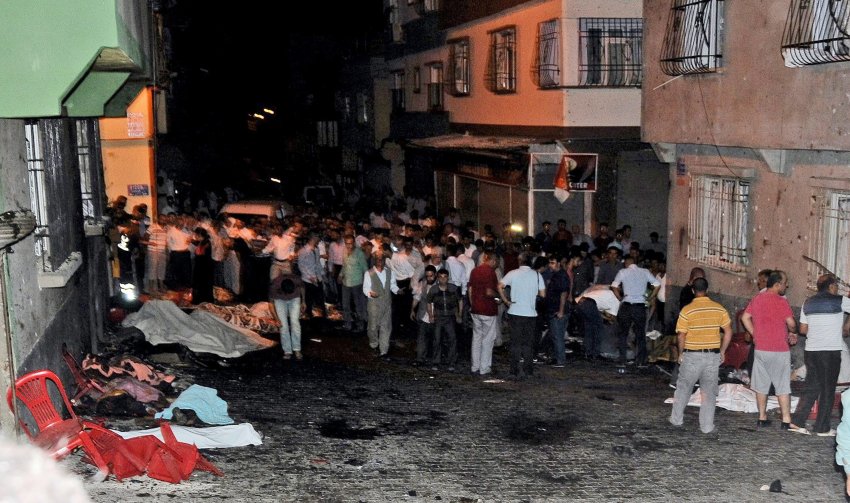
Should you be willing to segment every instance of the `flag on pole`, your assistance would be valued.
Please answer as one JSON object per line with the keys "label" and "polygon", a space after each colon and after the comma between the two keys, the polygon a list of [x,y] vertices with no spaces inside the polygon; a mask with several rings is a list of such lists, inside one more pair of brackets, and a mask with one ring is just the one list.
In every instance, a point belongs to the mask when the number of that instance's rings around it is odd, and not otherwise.
{"label": "flag on pole", "polygon": [[576,161],[567,155],[563,155],[559,164],[554,181],[554,196],[560,203],[564,203],[569,196],[569,172],[578,165]]}

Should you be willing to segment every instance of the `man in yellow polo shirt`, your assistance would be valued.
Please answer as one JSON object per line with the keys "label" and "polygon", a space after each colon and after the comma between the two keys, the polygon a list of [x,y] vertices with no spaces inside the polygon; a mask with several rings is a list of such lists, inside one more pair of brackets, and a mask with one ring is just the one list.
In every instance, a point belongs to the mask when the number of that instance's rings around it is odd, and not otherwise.
{"label": "man in yellow polo shirt", "polygon": [[[681,309],[676,328],[678,336],[679,360],[679,371],[671,414],[669,420],[671,424],[678,427],[682,426],[684,412],[694,386],[698,381],[700,385],[701,401],[699,418],[700,430],[704,433],[714,432],[714,419],[719,378],[719,368],[732,337],[731,322],[727,310],[707,297],[708,283],[705,278],[696,278],[692,284],[695,297],[691,303]],[[719,333],[723,330],[722,339]]]}

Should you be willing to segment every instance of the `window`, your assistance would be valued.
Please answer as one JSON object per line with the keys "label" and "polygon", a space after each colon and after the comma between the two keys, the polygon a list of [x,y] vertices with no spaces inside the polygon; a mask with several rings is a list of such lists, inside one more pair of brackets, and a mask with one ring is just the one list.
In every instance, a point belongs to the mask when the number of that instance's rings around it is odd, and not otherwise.
{"label": "window", "polygon": [[469,52],[469,39],[456,40],[458,41],[449,42],[450,54],[450,59],[449,92],[455,96],[464,96],[469,94],[470,71]]}
{"label": "window", "polygon": [[[78,244],[75,233],[74,217],[81,212],[73,191],[79,190],[75,176],[79,159],[77,153],[72,157],[68,156],[77,141],[74,131],[74,122],[67,119],[44,119],[28,121],[24,124],[27,172],[31,206],[36,222],[34,237],[34,251],[39,263],[38,284],[40,288],[64,287],[82,264],[82,254],[74,248]],[[89,151],[89,159],[95,160]]]}
{"label": "window", "polygon": [[817,277],[827,272],[824,267],[840,278],[847,278],[850,271],[850,227],[850,192],[827,189],[816,189],[813,199],[815,222],[810,245],[809,256],[820,264],[810,263],[807,270],[808,287],[815,290]]}
{"label": "window", "polygon": [[690,190],[688,231],[689,235],[688,258],[707,265],[735,272],[743,272],[749,264],[748,247],[749,205],[749,182],[743,179],[701,175],[692,177]]}
{"label": "window", "polygon": [[675,76],[689,74],[713,72],[722,66],[722,44],[724,20],[724,0],[672,0],[673,4],[668,19],[665,38],[662,51],[661,64],[662,71],[668,75]]}
{"label": "window", "polygon": [[428,93],[428,111],[443,111],[443,68],[442,63],[432,63],[428,65],[429,77],[429,81],[427,85]]}
{"label": "window", "polygon": [[405,75],[404,71],[394,71],[392,74],[392,87],[391,91],[392,95],[392,108],[394,112],[400,112],[405,110]]}
{"label": "window", "polygon": [[44,151],[38,121],[32,121],[25,124],[27,164],[31,208],[36,218],[35,239],[35,255],[41,259],[43,270],[50,270],[49,261],[50,250],[49,219],[47,208],[47,189],[46,185]]}
{"label": "window", "polygon": [[362,93],[357,93],[357,122],[360,124],[366,124],[370,122],[370,108],[369,99],[367,95],[361,92]]}
{"label": "window", "polygon": [[554,19],[540,23],[538,27],[536,59],[534,67],[534,72],[536,79],[536,83],[539,87],[544,88],[556,87],[560,85],[560,36],[558,20]]}
{"label": "window", "polygon": [[386,12],[387,16],[387,21],[390,26],[391,41],[395,43],[399,43],[403,42],[403,33],[402,26],[399,15],[399,11],[398,0],[388,0],[388,4]]}
{"label": "window", "polygon": [[416,66],[413,71],[413,92],[417,94],[421,92],[421,76],[420,67]]}
{"label": "window", "polygon": [[80,119],[75,121],[76,147],[77,158],[80,175],[80,185],[82,204],[82,213],[86,221],[92,224],[101,220],[101,210],[97,200],[96,189],[99,185],[98,168],[98,154],[97,143],[91,140],[99,137],[97,125],[97,120],[87,119]]}
{"label": "window", "polygon": [[410,3],[413,4],[416,10],[419,15],[423,15],[435,12],[439,10],[439,0],[415,0],[415,2],[411,1]]}
{"label": "window", "polygon": [[580,23],[579,45],[580,49],[580,86],[639,87],[642,82],[642,19],[624,18],[581,18]]}
{"label": "window", "polygon": [[850,11],[850,0],[792,0],[783,36],[782,53],[786,66],[793,67],[843,61],[850,61]]}
{"label": "window", "polygon": [[317,145],[325,147],[338,147],[338,126],[337,121],[317,121]]}
{"label": "window", "polygon": [[511,93],[516,91],[516,31],[515,27],[511,27],[489,33],[491,38],[486,81],[490,90],[497,93]]}

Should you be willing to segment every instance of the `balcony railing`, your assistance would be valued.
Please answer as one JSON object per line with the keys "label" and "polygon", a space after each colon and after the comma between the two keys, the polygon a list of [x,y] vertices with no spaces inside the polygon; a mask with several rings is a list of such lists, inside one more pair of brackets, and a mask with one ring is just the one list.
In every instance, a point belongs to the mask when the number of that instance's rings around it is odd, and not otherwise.
{"label": "balcony railing", "polygon": [[792,0],[787,19],[782,42],[782,53],[787,67],[796,67],[844,61],[850,61],[850,0]]}

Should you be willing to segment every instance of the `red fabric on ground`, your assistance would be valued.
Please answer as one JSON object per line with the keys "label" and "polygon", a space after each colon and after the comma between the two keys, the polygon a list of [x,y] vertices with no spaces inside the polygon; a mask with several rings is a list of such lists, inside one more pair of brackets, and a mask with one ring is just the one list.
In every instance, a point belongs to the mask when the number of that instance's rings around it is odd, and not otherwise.
{"label": "red fabric on ground", "polygon": [[107,464],[112,474],[119,480],[144,474],[155,479],[173,483],[178,483],[189,478],[195,469],[207,471],[217,476],[224,475],[218,468],[203,457],[195,446],[178,441],[168,423],[161,423],[160,427],[165,443],[151,434],[126,440],[112,432],[97,430],[91,431],[91,437]]}

